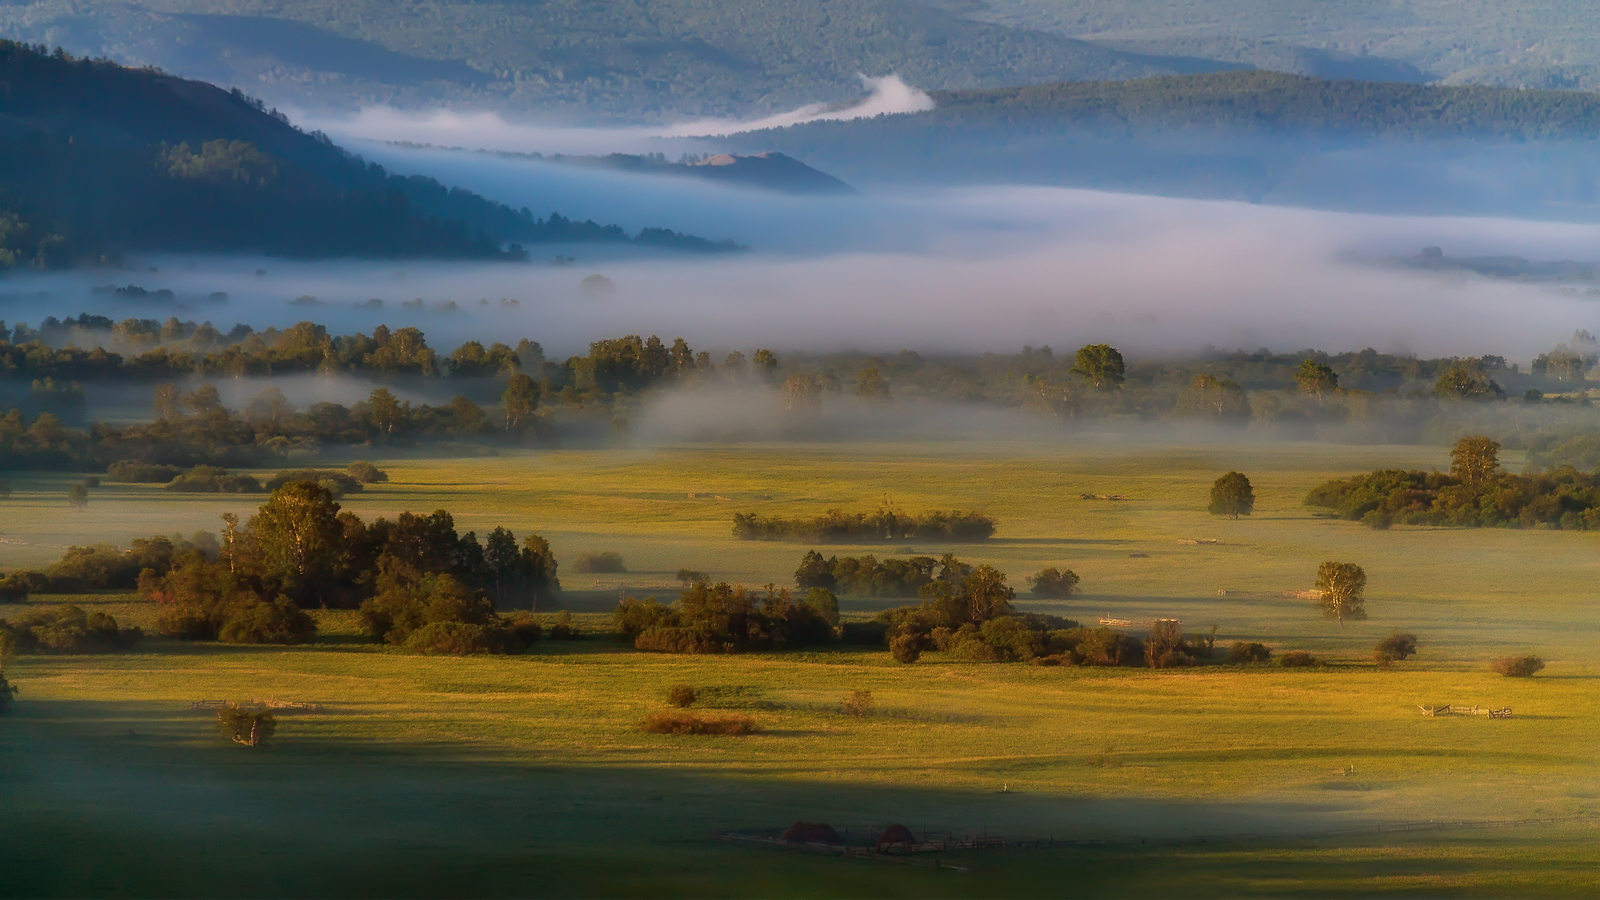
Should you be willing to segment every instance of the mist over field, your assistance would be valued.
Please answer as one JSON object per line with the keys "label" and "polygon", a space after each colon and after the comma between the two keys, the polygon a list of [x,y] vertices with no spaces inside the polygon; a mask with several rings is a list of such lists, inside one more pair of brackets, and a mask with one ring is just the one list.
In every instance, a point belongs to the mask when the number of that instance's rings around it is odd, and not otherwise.
{"label": "mist over field", "polygon": [[[793,197],[705,183],[482,155],[377,147],[374,157],[399,170],[427,173],[510,203],[635,226],[652,221],[695,233],[736,236],[753,250],[726,257],[651,254],[605,245],[537,245],[532,264],[404,261],[311,262],[227,257],[131,258],[125,268],[11,276],[0,316],[13,323],[86,311],[121,317],[167,317],[278,327],[309,319],[338,332],[416,324],[440,347],[464,340],[538,340],[552,356],[582,351],[590,341],[632,333],[684,336],[697,348],[985,352],[1048,344],[1060,351],[1103,340],[1133,354],[1186,353],[1203,348],[1374,349],[1434,355],[1498,355],[1525,361],[1581,328],[1600,329],[1597,299],[1581,290],[1458,274],[1394,270],[1346,259],[1409,255],[1430,244],[1456,256],[1518,254],[1534,259],[1591,259],[1600,247],[1600,226],[1496,219],[1370,216],[1038,187],[883,189],[845,197]],[[174,291],[171,303],[90,292],[110,284]],[[595,273],[611,282],[602,290],[582,286]],[[548,263],[557,254],[577,257],[571,266]]]}

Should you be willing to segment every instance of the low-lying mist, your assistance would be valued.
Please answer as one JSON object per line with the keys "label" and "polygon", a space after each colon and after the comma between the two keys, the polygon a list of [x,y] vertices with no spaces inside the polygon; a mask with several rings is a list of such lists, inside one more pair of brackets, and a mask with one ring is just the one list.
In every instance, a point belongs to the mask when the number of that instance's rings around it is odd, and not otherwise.
{"label": "low-lying mist", "polygon": [[[1581,328],[1600,330],[1596,298],[1586,292],[1451,273],[1401,271],[1346,261],[1346,254],[1399,255],[1437,244],[1453,255],[1516,253],[1537,259],[1594,258],[1600,226],[1493,219],[1380,217],[1044,188],[966,188],[819,198],[773,195],[700,183],[585,171],[573,176],[538,163],[459,155],[448,172],[434,161],[449,154],[415,154],[415,165],[516,204],[546,205],[550,183],[582,179],[586,203],[565,214],[631,223],[662,215],[672,228],[738,237],[756,249],[728,257],[649,255],[606,245],[537,246],[536,257],[575,256],[571,265],[361,261],[315,262],[239,258],[152,257],[129,260],[123,268],[8,274],[0,288],[0,316],[13,323],[88,311],[113,317],[207,319],[224,330],[237,321],[259,327],[313,320],[338,333],[415,324],[439,347],[463,340],[538,340],[552,357],[581,351],[592,340],[631,333],[685,336],[696,348],[986,352],[1047,344],[1064,351],[1088,342],[1110,342],[1127,354],[1188,353],[1203,347],[1406,351],[1433,356],[1494,354],[1525,361]],[[145,288],[143,297],[92,290],[112,284]]]}

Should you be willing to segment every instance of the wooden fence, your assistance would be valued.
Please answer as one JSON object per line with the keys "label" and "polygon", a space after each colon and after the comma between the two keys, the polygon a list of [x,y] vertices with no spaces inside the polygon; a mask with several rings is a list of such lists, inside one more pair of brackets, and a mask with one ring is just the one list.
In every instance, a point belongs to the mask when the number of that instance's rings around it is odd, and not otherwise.
{"label": "wooden fence", "polygon": [[300,701],[286,701],[274,699],[238,701],[222,700],[199,700],[191,702],[191,709],[221,709],[229,707],[249,707],[276,710],[311,711],[318,711],[322,708],[318,704]]}
{"label": "wooden fence", "polygon": [[1474,715],[1485,716],[1492,719],[1507,719],[1512,718],[1512,708],[1493,708],[1474,706],[1451,705],[1433,706],[1422,705],[1418,707],[1424,716],[1434,717],[1445,715]]}

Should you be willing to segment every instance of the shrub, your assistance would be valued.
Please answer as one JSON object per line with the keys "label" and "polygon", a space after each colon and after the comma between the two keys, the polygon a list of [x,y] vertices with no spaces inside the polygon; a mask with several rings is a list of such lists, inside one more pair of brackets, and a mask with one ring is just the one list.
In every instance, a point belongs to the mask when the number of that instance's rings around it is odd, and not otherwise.
{"label": "shrub", "polygon": [[0,620],[0,669],[2,669],[14,659],[17,649],[17,638],[3,620]]}
{"label": "shrub", "polygon": [[0,673],[0,715],[4,715],[9,714],[12,708],[14,695],[17,693],[17,689],[8,682],[3,673]]}
{"label": "shrub", "polygon": [[254,493],[262,491],[262,486],[255,477],[244,475],[232,475],[218,466],[198,465],[188,471],[177,476],[168,483],[167,489],[180,492],[221,493]]}
{"label": "shrub", "polygon": [[917,634],[905,633],[897,636],[888,643],[891,654],[895,660],[903,664],[913,664],[919,659],[924,649],[924,638]]}
{"label": "shrub", "polygon": [[552,627],[550,633],[551,639],[569,641],[582,640],[583,634],[572,623],[570,611],[562,611],[558,616],[557,621]]}
{"label": "shrub", "polygon": [[388,474],[369,462],[359,461],[348,464],[346,468],[346,473],[360,483],[365,484],[387,483],[389,479]]}
{"label": "shrub", "polygon": [[1240,641],[1234,643],[1229,653],[1228,662],[1234,664],[1244,664],[1263,663],[1269,661],[1271,654],[1270,649],[1260,642],[1248,642]]}
{"label": "shrub", "polygon": [[841,704],[842,710],[845,714],[858,718],[870,717],[876,708],[871,691],[858,689],[852,691],[845,696]]}
{"label": "shrub", "polygon": [[670,615],[670,610],[659,603],[652,597],[644,600],[630,597],[623,597],[613,614],[615,626],[622,635],[630,641],[662,624]]}
{"label": "shrub", "polygon": [[1497,659],[1492,662],[1492,669],[1498,674],[1509,677],[1530,677],[1545,668],[1545,662],[1534,654],[1514,657],[1506,657]]}
{"label": "shrub", "polygon": [[754,720],[748,716],[732,715],[713,717],[679,711],[663,711],[650,714],[641,724],[641,729],[647,733],[683,735],[747,735],[756,733],[758,729]]}
{"label": "shrub", "polygon": [[1396,632],[1375,645],[1373,653],[1375,663],[1381,667],[1387,667],[1398,661],[1404,661],[1417,653],[1417,638],[1414,634]]}
{"label": "shrub", "polygon": [[543,631],[537,620],[528,614],[517,614],[506,621],[504,627],[509,636],[514,639],[525,649],[530,647],[542,637]]}
{"label": "shrub", "polygon": [[1032,594],[1037,597],[1061,599],[1070,598],[1076,591],[1081,578],[1070,569],[1060,570],[1054,567],[1049,567],[1032,576]]}
{"label": "shrub", "polygon": [[573,564],[573,570],[578,573],[589,574],[603,574],[626,573],[627,569],[620,554],[613,551],[583,552]]}
{"label": "shrub", "polygon": [[710,582],[710,577],[707,573],[692,569],[682,568],[676,574],[676,579],[686,587],[694,583],[701,582]]}
{"label": "shrub", "polygon": [[460,656],[490,653],[504,653],[506,648],[506,634],[503,630],[487,626],[460,622],[437,622],[419,627],[409,635],[403,646],[407,651],[427,655],[451,655]]}
{"label": "shrub", "polygon": [[692,706],[696,698],[696,692],[692,686],[685,684],[678,684],[670,687],[668,691],[668,702],[671,706],[682,709]]}
{"label": "shrub", "polygon": [[315,633],[316,625],[312,618],[286,597],[280,595],[276,601],[269,602],[252,597],[249,601],[236,604],[223,622],[217,633],[218,640],[225,643],[286,645],[303,643]]}
{"label": "shrub", "polygon": [[275,732],[276,718],[270,710],[251,711],[235,707],[225,707],[217,712],[218,729],[221,734],[232,742],[246,746],[256,747],[266,743]]}
{"label": "shrub", "polygon": [[33,588],[32,580],[24,574],[11,574],[0,577],[0,603],[21,603],[26,602]]}
{"label": "shrub", "polygon": [[158,466],[148,463],[138,463],[132,460],[123,460],[106,467],[106,479],[125,484],[164,484],[185,473],[177,466]]}
{"label": "shrub", "polygon": [[1311,667],[1318,664],[1318,660],[1307,651],[1296,650],[1286,652],[1279,657],[1279,666],[1286,668]]}
{"label": "shrub", "polygon": [[101,483],[101,479],[97,476],[91,475],[85,477],[82,481],[83,487],[92,489],[100,487]]}
{"label": "shrub", "polygon": [[263,485],[267,490],[274,491],[291,482],[307,482],[315,484],[326,490],[336,499],[347,494],[359,492],[363,489],[363,482],[348,472],[340,470],[312,469],[281,471]]}

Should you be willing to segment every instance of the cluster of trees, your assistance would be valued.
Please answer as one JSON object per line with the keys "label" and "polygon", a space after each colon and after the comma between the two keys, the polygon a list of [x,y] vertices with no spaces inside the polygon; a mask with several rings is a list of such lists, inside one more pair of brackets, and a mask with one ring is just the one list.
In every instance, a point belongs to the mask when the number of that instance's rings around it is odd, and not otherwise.
{"label": "cluster of trees", "polygon": [[439,510],[428,516],[404,512],[392,521],[382,517],[369,524],[339,507],[328,489],[310,481],[290,481],[277,488],[248,522],[226,514],[221,536],[199,533],[192,541],[158,537],[136,540],[126,553],[108,545],[69,548],[61,560],[42,571],[12,573],[0,579],[0,596],[15,603],[34,593],[78,592],[97,589],[133,589],[162,607],[158,631],[177,638],[245,643],[299,643],[314,634],[316,624],[303,610],[315,606],[358,607],[374,639],[432,652],[500,652],[525,646],[538,636],[538,628],[527,617],[506,619],[494,612],[501,607],[548,602],[559,589],[556,561],[544,539],[530,534],[519,545],[512,531],[497,527],[481,541],[473,531],[458,535],[449,512]]}
{"label": "cluster of trees", "polygon": [[846,594],[875,597],[917,597],[922,589],[937,580],[952,581],[965,577],[973,568],[949,553],[938,559],[929,556],[891,557],[880,560],[870,554],[857,557],[825,557],[812,549],[804,555],[795,575],[796,584],[801,590],[820,589]]}
{"label": "cluster of trees", "polygon": [[882,507],[874,513],[849,513],[835,509],[813,519],[787,519],[761,516],[755,513],[735,514],[733,518],[733,535],[748,540],[811,540],[829,542],[865,542],[914,540],[938,542],[974,542],[988,539],[995,531],[995,521],[983,513],[938,510],[912,515]]}
{"label": "cluster of trees", "polygon": [[278,488],[246,523],[227,515],[216,553],[175,553],[169,569],[147,568],[137,577],[141,593],[205,622],[190,636],[209,637],[219,615],[241,597],[247,606],[263,598],[281,598],[297,607],[325,606],[356,607],[388,588],[419,590],[425,579],[447,575],[497,605],[548,601],[559,588],[555,560],[546,541],[530,534],[519,547],[514,534],[503,527],[492,530],[481,543],[475,532],[457,533],[450,513],[440,509],[429,516],[404,512],[392,521],[382,517],[369,524],[339,507],[328,489],[309,481],[291,481]]}
{"label": "cluster of trees", "polygon": [[1504,471],[1497,460],[1501,444],[1481,435],[1459,439],[1452,451],[1452,465],[1449,472],[1388,469],[1326,482],[1309,492],[1305,504],[1331,510],[1335,515],[1381,529],[1394,524],[1525,527],[1548,526],[1581,530],[1600,528],[1600,472],[1585,474],[1569,466],[1527,475],[1517,475]]}
{"label": "cluster of trees", "polygon": [[833,641],[838,623],[838,601],[829,590],[814,587],[798,600],[787,590],[770,585],[758,591],[722,583],[699,581],[690,586],[668,607],[652,599],[623,598],[613,616],[618,631],[638,649],[674,653],[736,653],[757,650],[794,648]]}
{"label": "cluster of trees", "polygon": [[102,612],[88,612],[75,605],[67,604],[52,610],[18,615],[8,620],[0,620],[0,663],[14,652],[36,654],[70,654],[107,653],[127,650],[140,642],[143,636],[142,630],[136,627],[124,628],[119,626],[114,617]]}

